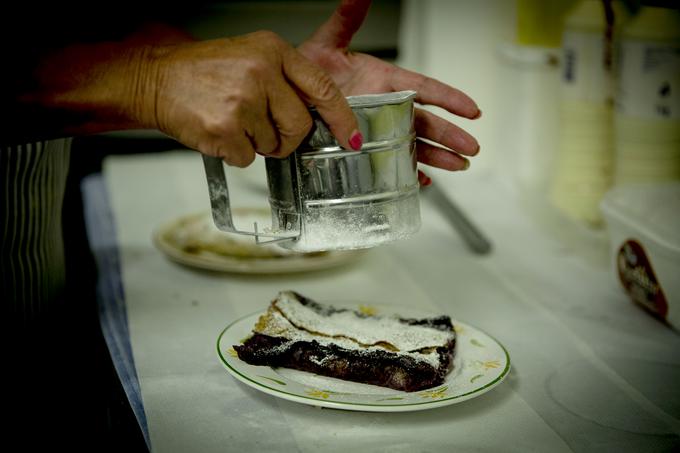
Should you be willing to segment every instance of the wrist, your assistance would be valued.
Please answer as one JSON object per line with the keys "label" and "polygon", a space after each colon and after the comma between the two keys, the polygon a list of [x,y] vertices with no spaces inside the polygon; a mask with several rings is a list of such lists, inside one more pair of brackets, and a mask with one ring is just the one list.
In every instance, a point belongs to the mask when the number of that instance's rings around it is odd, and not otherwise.
{"label": "wrist", "polygon": [[158,94],[161,86],[162,58],[167,52],[163,46],[141,46],[133,51],[129,57],[127,64],[128,69],[127,86],[123,88],[120,99],[122,100],[121,111],[121,117],[125,118],[138,128],[153,129],[160,129],[157,115],[158,107]]}
{"label": "wrist", "polygon": [[94,64],[90,71],[84,71],[91,74],[91,81],[80,85],[70,96],[78,100],[76,108],[82,107],[91,119],[84,132],[100,132],[109,130],[132,129],[153,129],[158,127],[155,114],[159,71],[158,57],[162,47],[149,45],[129,45],[118,43],[117,48],[111,50],[112,56]]}
{"label": "wrist", "polygon": [[12,105],[17,105],[15,114],[9,116],[11,128],[18,137],[28,136],[39,138],[91,134],[115,130],[149,128],[157,128],[154,114],[158,72],[157,55],[163,47],[116,42],[105,42],[94,44],[78,44],[44,55],[16,94]]}

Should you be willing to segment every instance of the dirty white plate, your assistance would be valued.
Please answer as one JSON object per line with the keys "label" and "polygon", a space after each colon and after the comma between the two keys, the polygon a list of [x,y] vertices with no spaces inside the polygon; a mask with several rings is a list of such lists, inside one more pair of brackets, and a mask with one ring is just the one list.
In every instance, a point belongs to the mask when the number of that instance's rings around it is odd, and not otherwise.
{"label": "dirty white plate", "polygon": [[[253,327],[264,310],[241,318],[228,325],[220,334],[217,340],[217,351],[219,359],[229,373],[238,380],[260,391],[284,399],[309,405],[348,410],[378,412],[396,412],[424,410],[458,403],[484,394],[502,382],[510,370],[510,358],[504,347],[492,337],[474,327],[453,319],[457,337],[457,350],[454,362],[454,368],[443,384],[423,391],[405,392],[382,387],[351,382],[290,369],[250,365],[240,360],[233,348],[250,335]],[[349,308],[382,315],[398,314],[403,317],[422,318],[437,315],[409,308],[380,305],[341,304]]]}
{"label": "dirty white plate", "polygon": [[[278,274],[302,272],[326,269],[344,264],[364,254],[366,250],[352,250],[309,253],[292,252],[274,244],[257,245],[253,237],[220,231],[214,226],[210,212],[202,212],[182,216],[161,226],[154,231],[152,237],[154,245],[171,260],[191,267],[221,272],[252,274]],[[236,226],[245,229],[253,230],[253,221],[257,221],[259,226],[271,223],[267,208],[232,208],[233,219]]]}

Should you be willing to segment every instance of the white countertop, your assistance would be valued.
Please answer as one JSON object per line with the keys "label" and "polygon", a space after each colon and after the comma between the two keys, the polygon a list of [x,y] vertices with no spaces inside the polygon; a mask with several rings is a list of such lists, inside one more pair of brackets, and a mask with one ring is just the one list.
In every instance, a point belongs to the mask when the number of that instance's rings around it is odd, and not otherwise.
{"label": "white countertop", "polygon": [[[617,287],[609,268],[604,242],[554,229],[555,218],[536,216],[503,179],[491,173],[445,174],[436,171],[435,177],[491,239],[495,248],[491,256],[473,256],[439,213],[425,201],[421,202],[423,227],[413,239],[373,249],[358,260],[342,268],[299,275],[247,276],[196,271],[169,261],[150,242],[153,228],[182,215],[210,208],[201,157],[195,152],[176,153],[109,157],[104,173],[115,223],[131,343],[154,452],[221,451],[432,451],[666,451],[680,447],[680,336],[631,304]],[[445,313],[490,333],[506,347],[513,363],[510,375],[501,385],[478,398],[438,409],[400,413],[366,413],[316,408],[266,395],[235,380],[224,370],[215,353],[215,341],[221,330],[235,319],[265,307],[281,289],[291,289],[320,300],[358,300],[419,307]],[[237,176],[231,178],[231,194],[238,204],[266,204],[266,196]]]}

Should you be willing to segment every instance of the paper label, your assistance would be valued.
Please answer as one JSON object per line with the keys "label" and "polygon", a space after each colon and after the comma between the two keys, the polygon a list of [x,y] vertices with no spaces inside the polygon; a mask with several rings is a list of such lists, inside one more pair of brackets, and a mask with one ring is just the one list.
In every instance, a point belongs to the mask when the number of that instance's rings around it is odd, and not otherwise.
{"label": "paper label", "polygon": [[668,305],[662,289],[653,270],[650,262],[641,244],[633,239],[627,241],[620,247],[617,258],[618,275],[623,287],[634,302],[639,304],[656,316],[665,319],[668,312]]}
{"label": "paper label", "polygon": [[596,103],[613,102],[613,83],[611,73],[605,69],[604,57],[605,59],[604,33],[600,34],[580,31],[565,31],[563,38],[563,54],[562,93],[563,99],[573,101],[586,101]]}
{"label": "paper label", "polygon": [[648,42],[637,40],[627,40],[622,43],[621,50],[621,66],[619,86],[617,97],[617,109],[620,113],[631,116],[656,119],[680,119],[680,46],[661,42]]}

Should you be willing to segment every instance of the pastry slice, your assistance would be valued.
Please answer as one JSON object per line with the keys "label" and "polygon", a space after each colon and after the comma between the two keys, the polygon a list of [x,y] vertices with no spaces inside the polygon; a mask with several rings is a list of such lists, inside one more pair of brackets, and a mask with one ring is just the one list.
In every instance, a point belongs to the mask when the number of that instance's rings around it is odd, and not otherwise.
{"label": "pastry slice", "polygon": [[425,389],[442,384],[453,366],[456,336],[449,316],[421,319],[406,319],[393,316],[389,317],[371,316],[355,311],[321,304],[292,291],[282,291],[254,326],[253,333],[243,344],[234,346],[240,359],[253,365],[291,368],[336,378],[386,387],[409,392]]}
{"label": "pastry slice", "polygon": [[[208,254],[240,259],[273,259],[290,257],[299,254],[282,248],[275,244],[256,244],[251,237],[222,231],[216,228],[210,213],[183,217],[174,229],[165,232],[165,240],[186,253],[194,255]],[[236,212],[239,217],[239,223],[252,225],[252,222],[257,221],[263,223],[261,219],[266,217],[258,211],[254,210],[250,211],[244,209]]]}

